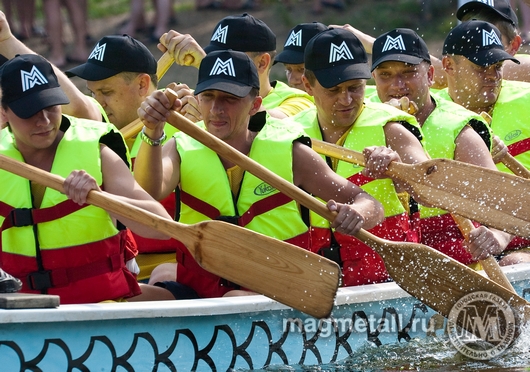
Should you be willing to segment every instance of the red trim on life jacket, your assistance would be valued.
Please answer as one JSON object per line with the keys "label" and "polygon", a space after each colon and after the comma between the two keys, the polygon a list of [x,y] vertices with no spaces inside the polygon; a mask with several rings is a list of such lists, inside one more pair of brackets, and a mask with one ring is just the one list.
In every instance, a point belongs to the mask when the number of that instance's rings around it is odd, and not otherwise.
{"label": "red trim on life jacket", "polygon": [[[237,225],[243,227],[247,225],[257,216],[263,214],[288,203],[293,199],[282,193],[276,193],[271,195],[252,204],[249,209],[237,218]],[[219,210],[206,202],[191,195],[181,190],[181,201],[189,207],[213,220],[217,219],[221,216]]]}
{"label": "red trim on life jacket", "polygon": [[272,210],[278,207],[286,204],[292,201],[293,199],[284,194],[280,192],[269,196],[254,203],[250,207],[250,208],[239,217],[239,226],[244,227],[250,223],[254,217],[263,214]]}
{"label": "red trim on life jacket", "polygon": [[360,172],[358,173],[353,175],[347,178],[349,181],[360,187],[373,181],[374,181],[374,178],[369,177],[365,176]]}
{"label": "red trim on life jacket", "polygon": [[180,192],[180,198],[182,203],[187,205],[194,210],[200,213],[213,220],[218,218],[220,216],[220,212],[217,208],[194,196],[182,190]]}
{"label": "red trim on life jacket", "polygon": [[514,143],[508,146],[507,145],[509,153],[513,156],[516,156],[521,154],[530,150],[530,138],[527,138],[520,141]]}
{"label": "red trim on life jacket", "polygon": [[48,222],[59,219],[88,206],[88,204],[81,206],[68,199],[54,206],[45,208],[15,208],[3,202],[0,202],[0,214],[5,218],[0,230],[2,231],[15,226],[25,226]]}

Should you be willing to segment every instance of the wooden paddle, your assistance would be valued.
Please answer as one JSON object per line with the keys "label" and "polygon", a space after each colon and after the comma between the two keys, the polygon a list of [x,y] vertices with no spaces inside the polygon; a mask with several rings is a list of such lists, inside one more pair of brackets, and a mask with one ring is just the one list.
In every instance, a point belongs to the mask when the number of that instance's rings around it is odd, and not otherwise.
{"label": "wooden paddle", "polygon": [[[364,166],[365,164],[363,155],[359,152],[358,152],[325,142],[313,139],[312,141],[314,149],[318,152],[323,148],[327,156],[344,160],[353,164]],[[515,292],[510,282],[501,269],[498,263],[494,257],[491,256],[486,259],[480,261],[481,265],[488,276],[497,283],[514,292]],[[470,231],[475,228],[470,220],[458,215],[452,214],[453,218],[459,227],[466,240],[468,239]],[[343,158],[343,154],[352,152],[354,154],[346,159]]]}
{"label": "wooden paddle", "polygon": [[[219,221],[207,221],[192,225],[185,225],[159,216],[118,200],[108,193],[91,191],[88,196],[88,202],[115,214],[136,221],[183,242],[196,260],[204,269],[251,290],[265,295],[277,301],[318,318],[325,318],[330,315],[340,278],[340,268],[336,263],[298,247],[235,225]],[[43,185],[63,192],[63,178],[0,154],[0,168]]]}
{"label": "wooden paddle", "polygon": [[[517,176],[449,159],[433,159],[413,165],[392,162],[387,175],[398,178],[409,185],[417,195],[421,195],[422,201],[436,207],[440,208],[481,223],[516,235],[526,237],[530,236],[530,210],[525,199],[522,195],[530,195],[530,181]],[[358,164],[365,160],[361,153],[322,141],[312,139],[312,145],[316,152],[349,162]]]}
{"label": "wooden paddle", "polygon": [[[163,77],[168,70],[173,64],[175,62],[172,55],[167,51],[159,58],[157,65],[157,70],[156,74],[159,80]],[[137,135],[141,130],[143,125],[138,117],[137,119],[128,124],[120,129],[120,131],[125,139],[131,138]],[[187,55],[185,61],[192,63],[194,59],[191,55]]]}
{"label": "wooden paddle", "polygon": [[[377,237],[362,229],[355,237],[375,250],[382,258],[389,273],[396,283],[407,292],[443,315],[448,316],[453,305],[466,294],[478,291],[486,291],[496,294],[509,303],[512,307],[517,308],[516,314],[522,314],[523,319],[530,320],[530,304],[524,299],[462,264],[439,252],[427,246],[419,244],[388,241]],[[168,122],[218,153],[222,157],[229,160],[263,180],[293,199],[327,219],[332,220],[336,217],[325,205],[287,181],[238,151],[209,133],[178,113],[173,111],[168,119]],[[167,95],[172,94],[166,89]]]}

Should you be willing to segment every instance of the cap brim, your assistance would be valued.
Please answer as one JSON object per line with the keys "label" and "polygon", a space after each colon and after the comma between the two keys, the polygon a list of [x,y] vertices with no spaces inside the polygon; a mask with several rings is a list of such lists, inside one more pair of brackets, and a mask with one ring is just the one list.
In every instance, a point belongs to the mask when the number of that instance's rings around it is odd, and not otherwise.
{"label": "cap brim", "polygon": [[69,104],[70,102],[60,87],[51,88],[39,91],[7,104],[10,109],[19,117],[23,119],[27,119],[38,113],[40,111],[48,107],[59,105]]}
{"label": "cap brim", "polygon": [[313,71],[319,83],[325,88],[330,88],[349,80],[360,79],[371,79],[371,74],[370,69],[367,63],[359,63],[355,64],[346,64],[338,65],[323,69]]}
{"label": "cap brim", "polygon": [[278,63],[293,64],[303,64],[304,62],[304,53],[302,52],[291,50],[284,50],[275,57],[274,64]]}
{"label": "cap brim", "polygon": [[371,71],[372,71],[376,68],[382,63],[390,61],[394,61],[401,62],[413,65],[417,65],[421,63],[421,62],[425,60],[419,57],[398,53],[400,54],[389,54],[384,56],[373,62],[372,63]]}
{"label": "cap brim", "polygon": [[501,49],[491,49],[489,50],[484,50],[470,55],[464,56],[472,62],[476,64],[484,67],[506,60],[510,60],[520,65],[520,61],[515,58],[511,55],[505,51]]}
{"label": "cap brim", "polygon": [[119,73],[118,71],[97,65],[93,63],[87,63],[89,62],[83,64],[66,71],[64,72],[68,77],[77,76],[85,80],[90,81],[97,81],[106,79],[111,77]]}
{"label": "cap brim", "polygon": [[207,90],[217,90],[234,95],[241,98],[248,95],[252,88],[250,86],[233,81],[228,81],[224,79],[210,79],[197,85],[195,91],[195,95],[199,94]]}

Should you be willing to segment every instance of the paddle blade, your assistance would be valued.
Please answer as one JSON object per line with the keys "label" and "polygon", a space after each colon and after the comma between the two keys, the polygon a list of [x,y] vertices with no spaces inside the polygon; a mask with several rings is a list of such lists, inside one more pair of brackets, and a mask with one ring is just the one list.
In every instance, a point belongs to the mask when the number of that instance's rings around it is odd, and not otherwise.
{"label": "paddle blade", "polygon": [[381,256],[390,275],[398,285],[407,292],[443,315],[447,317],[455,303],[467,294],[479,291],[483,291],[497,295],[509,304],[514,310],[516,317],[520,316],[518,323],[530,321],[530,307],[528,302],[516,294],[444,254],[424,245],[414,243],[392,242],[378,238],[363,230],[356,236],[363,242],[371,247]]}
{"label": "paddle blade", "polygon": [[491,227],[524,237],[530,237],[530,209],[527,204],[526,195],[530,195],[530,181],[513,175],[452,160],[442,159],[434,159],[416,165],[391,167],[391,171],[400,178],[404,178],[414,191],[415,195],[420,195],[422,202],[441,208]]}
{"label": "paddle blade", "polygon": [[[339,283],[341,272],[339,266],[334,262],[301,248],[234,225],[219,221],[209,221],[185,227],[194,229],[196,237],[187,245],[198,263],[206,270],[242,286],[264,295],[317,318],[325,318],[330,315]],[[220,241],[223,241],[222,247],[218,246]]]}

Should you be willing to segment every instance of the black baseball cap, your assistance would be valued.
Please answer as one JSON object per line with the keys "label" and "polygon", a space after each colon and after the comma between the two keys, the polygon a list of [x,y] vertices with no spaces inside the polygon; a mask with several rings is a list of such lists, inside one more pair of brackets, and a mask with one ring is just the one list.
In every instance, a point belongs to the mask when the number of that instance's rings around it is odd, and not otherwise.
{"label": "black baseball cap", "polygon": [[151,74],[155,74],[157,70],[157,61],[147,47],[139,41],[127,35],[113,35],[106,36],[99,40],[89,56],[87,62],[65,72],[68,77],[76,76],[89,81],[97,81],[106,79],[122,72],[134,72]]}
{"label": "black baseball cap", "polygon": [[459,20],[462,20],[466,13],[474,11],[479,11],[484,9],[492,11],[511,23],[515,26],[519,25],[518,24],[518,19],[516,14],[511,7],[509,0],[473,0],[463,4],[463,5],[458,8],[456,15]]}
{"label": "black baseball cap", "polygon": [[276,36],[268,26],[262,21],[249,14],[245,13],[241,15],[229,16],[222,19],[216,26],[211,38],[209,45],[204,48],[206,53],[216,50],[222,50],[231,49],[236,51],[249,52],[266,52],[276,50]]}
{"label": "black baseball cap", "polygon": [[410,29],[404,28],[397,28],[383,34],[376,38],[373,44],[372,57],[372,71],[380,64],[387,61],[397,61],[406,63],[416,65],[424,61],[431,63],[430,57],[426,43],[417,33]]}
{"label": "black baseball cap", "polygon": [[46,108],[51,106],[68,104],[69,100],[61,88],[51,65],[47,60],[40,56],[35,54],[18,55],[4,63],[0,68],[0,83],[2,91],[2,102],[6,104],[18,117],[25,119],[29,118]]}
{"label": "black baseball cap", "polygon": [[310,23],[303,23],[298,25],[291,29],[284,45],[284,49],[275,58],[274,63],[300,64],[304,63],[304,51],[307,44],[311,38],[329,28],[325,25],[318,22],[314,22]]}
{"label": "black baseball cap", "polygon": [[240,97],[245,97],[254,87],[259,90],[260,84],[257,69],[250,57],[243,52],[230,50],[222,50],[208,53],[201,62],[198,77],[198,82],[195,91],[195,95],[207,90],[218,90]]}
{"label": "black baseball cap", "polygon": [[329,29],[319,33],[310,40],[307,45],[304,54],[305,69],[312,71],[321,85],[326,88],[330,88],[339,84],[345,81],[356,79],[369,79],[371,76],[366,52],[358,38],[352,33],[344,29]]}
{"label": "black baseball cap", "polygon": [[504,60],[510,60],[518,64],[521,63],[504,50],[501,40],[501,35],[498,29],[493,25],[488,22],[473,20],[462,23],[449,32],[444,42],[442,53],[445,55],[462,55],[474,63],[481,66],[488,66]]}

